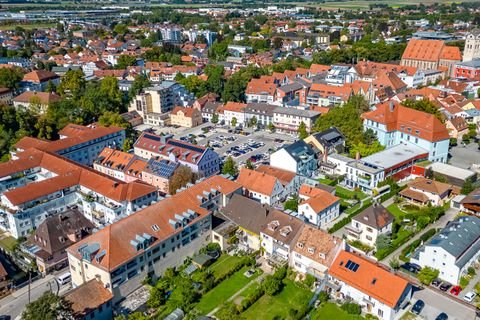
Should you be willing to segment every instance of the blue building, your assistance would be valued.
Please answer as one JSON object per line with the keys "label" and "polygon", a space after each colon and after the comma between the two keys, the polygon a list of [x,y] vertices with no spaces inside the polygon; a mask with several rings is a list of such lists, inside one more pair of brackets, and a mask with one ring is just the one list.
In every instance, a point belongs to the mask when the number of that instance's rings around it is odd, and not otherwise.
{"label": "blue building", "polygon": [[444,124],[438,119],[434,115],[389,102],[378,105],[376,110],[364,113],[362,117],[364,120],[363,125],[365,130],[370,129],[376,134],[379,141],[382,145],[388,148],[404,143],[411,144],[421,148],[428,152],[428,160],[435,162],[447,162],[449,146],[449,134]]}

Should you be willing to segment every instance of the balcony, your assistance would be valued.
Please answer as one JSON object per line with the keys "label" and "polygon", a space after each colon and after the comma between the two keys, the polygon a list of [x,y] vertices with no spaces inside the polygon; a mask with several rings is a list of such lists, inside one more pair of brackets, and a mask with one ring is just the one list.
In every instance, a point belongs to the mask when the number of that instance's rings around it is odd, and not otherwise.
{"label": "balcony", "polygon": [[359,235],[364,231],[360,229],[350,225],[346,225],[348,226],[345,226],[345,229],[349,232],[354,234],[355,235],[359,236]]}

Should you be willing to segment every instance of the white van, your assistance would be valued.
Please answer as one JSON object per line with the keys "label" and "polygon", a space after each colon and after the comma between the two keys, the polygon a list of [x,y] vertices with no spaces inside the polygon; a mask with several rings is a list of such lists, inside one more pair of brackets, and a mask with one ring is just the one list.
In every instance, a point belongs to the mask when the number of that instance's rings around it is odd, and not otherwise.
{"label": "white van", "polygon": [[63,285],[70,282],[71,280],[71,276],[70,272],[67,272],[63,274],[58,276],[56,279],[59,284],[62,285]]}

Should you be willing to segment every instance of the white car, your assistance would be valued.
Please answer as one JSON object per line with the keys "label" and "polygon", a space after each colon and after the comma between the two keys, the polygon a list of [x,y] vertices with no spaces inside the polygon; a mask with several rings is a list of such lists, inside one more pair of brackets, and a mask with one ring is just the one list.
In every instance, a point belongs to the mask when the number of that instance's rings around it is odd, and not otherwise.
{"label": "white car", "polygon": [[464,295],[464,300],[468,302],[472,302],[475,298],[476,297],[476,293],[475,293],[471,291]]}

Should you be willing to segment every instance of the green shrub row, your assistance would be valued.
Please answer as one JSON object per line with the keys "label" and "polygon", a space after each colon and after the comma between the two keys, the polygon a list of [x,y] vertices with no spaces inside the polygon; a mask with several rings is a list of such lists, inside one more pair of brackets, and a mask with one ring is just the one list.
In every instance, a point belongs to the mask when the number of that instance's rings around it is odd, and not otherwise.
{"label": "green shrub row", "polygon": [[351,222],[352,218],[367,208],[372,204],[372,200],[367,200],[362,206],[352,212],[345,218],[334,224],[328,231],[330,233],[336,232],[337,231],[343,227]]}

